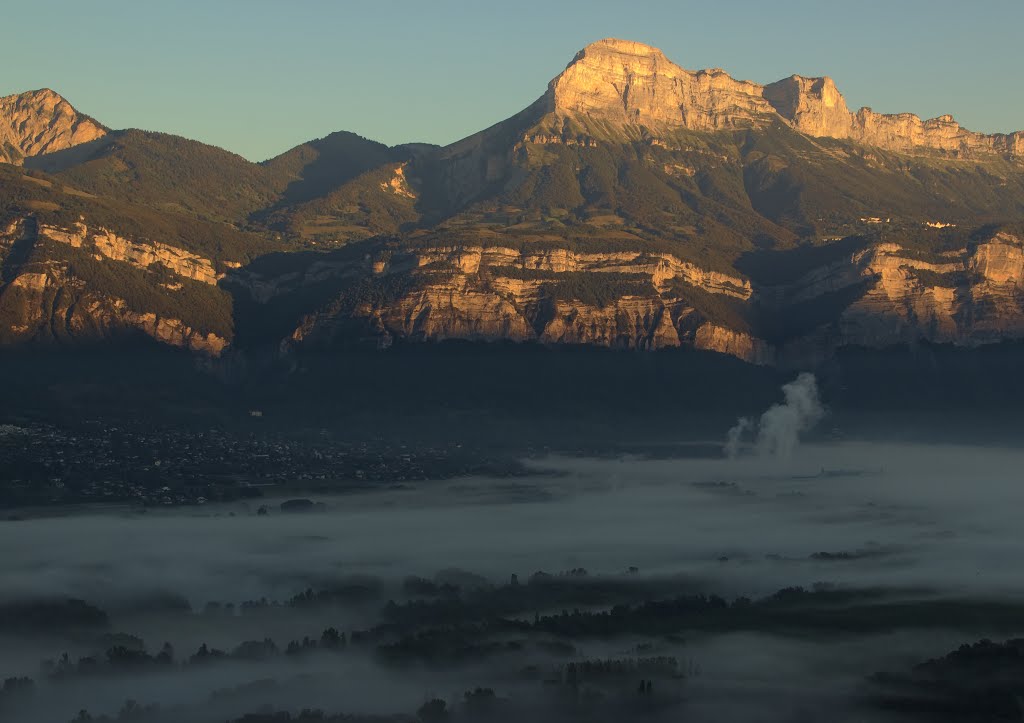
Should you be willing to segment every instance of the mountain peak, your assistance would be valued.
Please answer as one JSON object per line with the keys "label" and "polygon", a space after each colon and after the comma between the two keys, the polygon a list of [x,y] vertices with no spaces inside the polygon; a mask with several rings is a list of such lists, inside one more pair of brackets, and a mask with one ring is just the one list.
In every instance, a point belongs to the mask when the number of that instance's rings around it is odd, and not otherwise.
{"label": "mountain peak", "polygon": [[719,68],[689,71],[670,61],[660,49],[637,42],[606,37],[583,48],[561,74],[552,80],[542,100],[544,111],[562,119],[574,119],[594,137],[630,135],[640,129],[656,135],[679,129],[710,131],[757,128],[781,122],[808,136],[842,139],[899,152],[937,151],[956,156],[995,154],[1013,158],[1024,157],[1024,132],[988,135],[967,131],[948,116],[925,121],[911,114],[882,115],[865,108],[852,113],[832,78],[794,75],[766,86],[735,79]]}
{"label": "mountain peak", "polygon": [[735,80],[722,71],[692,72],[672,63],[660,49],[637,42],[609,38],[590,44],[579,52],[563,72],[550,83],[547,97],[549,110],[558,115],[599,120],[614,126],[641,125],[650,128],[687,128],[697,130],[717,130],[760,125],[775,112],[762,96],[760,86],[749,82]]}
{"label": "mountain peak", "polygon": [[64,97],[49,87],[46,87],[35,90],[25,92],[20,94],[23,97],[35,98],[41,100],[56,102],[67,102]]}
{"label": "mountain peak", "polygon": [[612,38],[606,38],[591,43],[578,53],[574,62],[586,55],[599,54],[616,54],[641,58],[656,58],[665,59],[664,53],[660,49],[639,42]]}
{"label": "mountain peak", "polygon": [[0,162],[21,163],[23,158],[62,150],[100,138],[107,134],[107,129],[91,118],[79,112],[62,96],[48,87],[0,98]]}

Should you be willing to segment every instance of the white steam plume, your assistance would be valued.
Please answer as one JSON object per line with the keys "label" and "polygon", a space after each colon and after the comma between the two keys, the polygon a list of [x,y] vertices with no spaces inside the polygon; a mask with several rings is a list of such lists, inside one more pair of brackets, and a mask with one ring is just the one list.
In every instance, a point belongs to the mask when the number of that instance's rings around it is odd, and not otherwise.
{"label": "white steam plume", "polygon": [[745,436],[749,433],[755,433],[755,447],[759,455],[789,458],[799,442],[800,435],[814,427],[824,415],[824,409],[819,400],[816,378],[812,373],[803,372],[793,381],[782,386],[785,402],[774,405],[762,414],[756,425],[747,418],[740,418],[735,426],[729,430],[724,448],[725,454],[732,459],[738,455]]}
{"label": "white steam plume", "polygon": [[750,418],[742,417],[737,420],[737,424],[728,431],[726,443],[724,447],[725,454],[731,459],[737,457],[741,449],[743,442],[743,438],[746,433],[753,429],[754,423]]}

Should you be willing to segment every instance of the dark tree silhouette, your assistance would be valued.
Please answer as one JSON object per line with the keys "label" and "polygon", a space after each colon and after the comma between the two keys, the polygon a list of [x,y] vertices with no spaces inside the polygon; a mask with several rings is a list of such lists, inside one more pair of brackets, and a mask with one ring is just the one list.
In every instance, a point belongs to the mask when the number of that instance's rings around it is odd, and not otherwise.
{"label": "dark tree silhouette", "polygon": [[424,703],[417,712],[418,717],[425,723],[437,723],[448,720],[447,702],[443,700],[435,698]]}

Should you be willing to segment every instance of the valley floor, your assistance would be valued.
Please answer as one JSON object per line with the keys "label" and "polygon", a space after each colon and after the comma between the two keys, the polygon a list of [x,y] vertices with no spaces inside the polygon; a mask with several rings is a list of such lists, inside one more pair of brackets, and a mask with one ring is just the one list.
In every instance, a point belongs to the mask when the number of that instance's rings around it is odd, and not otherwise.
{"label": "valley floor", "polygon": [[941,659],[962,642],[1024,635],[1024,587],[1011,561],[1019,559],[1020,453],[1015,448],[859,442],[805,443],[788,459],[764,458],[749,450],[733,461],[703,454],[657,458],[539,455],[524,463],[527,477],[466,476],[311,495],[307,506],[279,496],[140,512],[89,509],[70,516],[0,521],[0,546],[20,552],[0,565],[0,678],[9,679],[0,702],[24,721],[100,720],[221,721],[263,712],[244,721],[320,720],[300,709],[426,720],[702,720],[898,720],[925,710],[934,721],[967,710],[974,720],[997,720],[1017,686],[974,688],[979,673],[1016,649],[984,646]]}

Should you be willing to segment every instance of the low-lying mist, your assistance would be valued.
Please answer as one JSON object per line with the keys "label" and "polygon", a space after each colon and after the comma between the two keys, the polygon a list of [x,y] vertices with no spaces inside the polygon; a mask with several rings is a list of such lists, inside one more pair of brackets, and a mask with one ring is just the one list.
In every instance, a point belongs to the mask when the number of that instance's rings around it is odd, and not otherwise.
{"label": "low-lying mist", "polygon": [[[319,498],[321,510],[302,514],[280,513],[275,499],[221,508],[207,507],[145,513],[83,514],[0,522],[0,546],[20,552],[0,562],[0,599],[12,600],[59,595],[80,597],[106,605],[169,592],[194,604],[290,596],[308,586],[361,575],[399,581],[407,575],[429,575],[446,568],[459,568],[495,579],[582,567],[592,572],[615,573],[636,565],[643,574],[685,574],[726,585],[737,594],[759,594],[784,585],[821,581],[929,586],[947,590],[1024,591],[1024,585],[1010,563],[1024,551],[1024,540],[1016,533],[1024,490],[1017,478],[1024,453],[1006,449],[844,443],[803,446],[793,458],[602,460],[555,457],[532,461],[539,475],[515,480],[469,478]],[[841,565],[826,557],[846,552]],[[259,505],[268,505],[270,515],[256,515]]]}
{"label": "low-lying mist", "polygon": [[[243,641],[273,638],[279,647],[331,627],[350,632],[376,626],[384,602],[412,599],[408,576],[441,583],[507,585],[514,575],[524,582],[537,571],[601,580],[607,601],[618,595],[639,601],[666,591],[763,598],[790,586],[827,590],[886,589],[893,598],[1024,600],[1024,584],[1015,567],[1024,550],[1018,530],[1024,489],[1017,480],[1024,452],[995,448],[840,442],[784,446],[786,454],[739,454],[733,458],[615,459],[548,457],[528,461],[536,475],[512,479],[462,478],[311,498],[320,505],[306,513],[283,513],[278,500],[141,512],[93,510],[0,522],[0,549],[19,551],[0,560],[0,604],[73,597],[107,611],[110,631],[138,636],[153,654],[166,640],[184,661],[203,644],[229,651]],[[367,648],[355,648],[339,658],[319,652],[297,662],[280,656],[245,662],[226,658],[203,668],[109,675],[91,682],[74,677],[53,682],[63,693],[24,712],[26,723],[69,720],[81,708],[115,714],[124,699],[197,705],[220,721],[266,705],[291,711],[310,706],[355,713],[411,712],[430,697],[456,699],[469,687],[486,685],[507,696],[530,687],[514,673],[538,664],[543,671],[583,657],[669,655],[699,668],[686,689],[691,720],[783,720],[763,712],[782,701],[807,711],[825,711],[877,667],[939,654],[963,639],[958,631],[891,630],[840,639],[790,638],[782,631],[663,637],[572,638],[557,645],[530,632],[525,649],[510,647],[490,662],[389,667]],[[36,674],[40,661],[68,652],[72,658],[99,654],[94,638],[77,632],[12,630],[0,629],[0,678]],[[275,605],[303,592],[333,587],[361,592],[335,606]],[[509,614],[526,620],[565,607],[602,609],[598,601]],[[273,680],[235,698],[225,694],[209,703],[214,690]],[[244,615],[235,614],[248,601],[257,603]]]}

